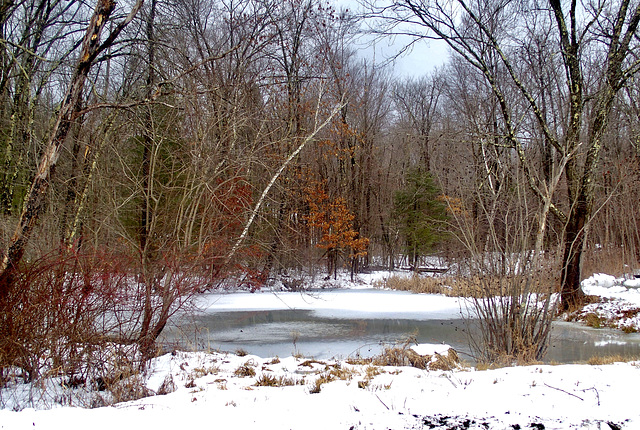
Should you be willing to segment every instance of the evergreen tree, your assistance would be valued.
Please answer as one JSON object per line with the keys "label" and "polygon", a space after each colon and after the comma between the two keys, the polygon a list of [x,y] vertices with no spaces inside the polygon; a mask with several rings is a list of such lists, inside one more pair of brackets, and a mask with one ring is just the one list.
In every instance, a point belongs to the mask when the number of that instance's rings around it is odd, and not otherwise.
{"label": "evergreen tree", "polygon": [[441,193],[439,189],[434,183],[430,174],[417,168],[409,169],[405,177],[405,187],[395,193],[394,198],[395,217],[399,226],[399,232],[405,239],[404,252],[409,260],[410,265],[417,268],[420,258],[428,253],[444,236],[444,223],[447,218],[445,202],[439,198]]}

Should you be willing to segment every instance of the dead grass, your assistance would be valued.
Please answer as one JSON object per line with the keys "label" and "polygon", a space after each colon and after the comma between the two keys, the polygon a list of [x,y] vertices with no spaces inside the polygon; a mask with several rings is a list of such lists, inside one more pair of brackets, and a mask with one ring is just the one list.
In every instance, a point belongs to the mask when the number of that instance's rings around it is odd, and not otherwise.
{"label": "dead grass", "polygon": [[256,374],[254,367],[251,363],[247,362],[239,367],[234,371],[234,375],[240,377],[254,377]]}
{"label": "dead grass", "polygon": [[263,373],[255,382],[254,386],[282,387],[287,386],[293,386],[298,383],[295,379],[282,376],[277,377],[271,374]]}
{"label": "dead grass", "polygon": [[312,394],[316,394],[321,392],[321,388],[323,384],[324,384],[332,381],[336,379],[329,373],[323,373],[313,382],[309,389],[309,393]]}
{"label": "dead grass", "polygon": [[420,355],[410,348],[409,342],[398,346],[388,347],[379,355],[373,358],[372,363],[377,366],[396,366],[394,367],[408,366],[426,370],[441,370],[448,371],[460,367],[460,361],[456,352],[451,348],[446,355],[435,354],[435,356],[427,355]]}
{"label": "dead grass", "polygon": [[401,291],[409,291],[417,293],[434,294],[445,294],[449,295],[451,292],[450,284],[452,278],[446,277],[420,276],[419,274],[414,274],[409,277],[403,276],[392,276],[381,281],[379,285],[385,288]]}
{"label": "dead grass", "polygon": [[595,313],[591,312],[589,313],[588,313],[584,316],[584,320],[585,324],[589,327],[596,328],[602,328],[606,326],[605,321],[605,320]]}
{"label": "dead grass", "polygon": [[624,363],[634,361],[639,361],[640,357],[636,357],[617,355],[612,355],[608,356],[594,356],[590,358],[587,362],[587,364],[592,365],[607,365],[617,363]]}
{"label": "dead grass", "polygon": [[[584,312],[581,308],[567,314],[566,319],[568,321],[583,322],[586,326],[598,329],[603,328],[608,328],[617,329],[627,333],[638,333],[637,327],[633,324],[633,320],[635,320],[640,312],[640,308],[632,308],[628,309],[620,309],[606,316],[601,315],[597,311]],[[606,302],[608,300],[595,296],[587,296],[588,303]],[[625,323],[631,319],[631,323]]]}
{"label": "dead grass", "polygon": [[358,371],[353,369],[338,365],[336,365],[331,367],[329,371],[329,375],[333,378],[341,380],[350,380],[354,377],[360,374]]}
{"label": "dead grass", "polygon": [[314,364],[326,365],[326,363],[321,361],[311,359],[305,361],[298,365],[302,367],[307,367],[312,368]]}
{"label": "dead grass", "polygon": [[136,400],[149,396],[153,393],[145,386],[143,377],[137,369],[129,366],[123,366],[118,368],[116,373],[110,377],[101,380],[104,385],[104,389],[109,392],[111,396],[110,403],[119,403]]}
{"label": "dead grass", "polygon": [[509,276],[481,276],[459,277],[445,276],[445,277],[413,275],[409,277],[395,275],[378,282],[375,286],[401,291],[408,291],[425,294],[441,294],[452,297],[473,297],[478,298],[492,296],[501,296],[513,294],[514,290],[523,291],[527,288],[534,293],[547,293],[554,292],[557,288],[554,274],[547,271],[541,271],[540,275],[535,277],[535,281],[527,286],[524,279],[522,281]]}
{"label": "dead grass", "polygon": [[241,348],[240,348],[235,351],[235,354],[240,357],[244,357],[248,355],[248,352],[245,350]]}
{"label": "dead grass", "polygon": [[220,371],[219,367],[213,366],[209,367],[199,367],[195,368],[190,372],[190,376],[192,379],[196,379],[212,374],[216,375]]}

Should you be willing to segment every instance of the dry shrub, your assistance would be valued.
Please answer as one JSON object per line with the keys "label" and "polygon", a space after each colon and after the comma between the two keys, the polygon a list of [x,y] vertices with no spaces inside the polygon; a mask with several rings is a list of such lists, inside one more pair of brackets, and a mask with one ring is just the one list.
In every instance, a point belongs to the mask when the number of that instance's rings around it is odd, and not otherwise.
{"label": "dry shrub", "polygon": [[314,394],[319,393],[323,384],[337,380],[350,380],[355,376],[360,374],[357,370],[346,368],[338,364],[328,365],[322,362],[318,362],[314,360],[309,361],[301,364],[311,367],[314,363],[319,364],[325,364],[325,369],[312,383],[309,388],[309,393]]}
{"label": "dry shrub", "polygon": [[244,364],[239,367],[234,371],[234,375],[240,377],[253,377],[257,374],[254,368],[251,363],[246,363]]}
{"label": "dry shrub", "polygon": [[400,291],[409,291],[417,293],[438,294],[446,294],[448,278],[425,276],[413,273],[410,277],[395,275],[385,279],[383,282],[383,287]]}
{"label": "dry shrub", "polygon": [[326,363],[322,361],[320,361],[313,359],[309,359],[311,360],[306,360],[300,364],[298,365],[301,367],[307,367],[311,368],[315,365],[313,364],[325,365],[326,367]]}
{"label": "dry shrub", "polygon": [[434,294],[441,294],[451,297],[478,297],[497,296],[509,294],[513,291],[514,282],[519,282],[518,290],[522,291],[527,287],[531,293],[546,293],[551,289],[555,289],[557,283],[551,272],[541,270],[534,280],[526,284],[524,279],[508,276],[474,275],[465,277],[461,276],[454,277],[422,276],[414,273],[411,277],[398,276],[394,275],[378,283],[382,287],[399,291],[410,291],[415,293]]}
{"label": "dry shrub", "polygon": [[143,376],[139,371],[137,367],[119,367],[115,374],[103,379],[105,388],[111,397],[106,404],[111,404],[141,399],[149,396],[153,394],[145,385]]}
{"label": "dry shrub", "polygon": [[87,380],[86,371],[92,367],[100,366],[105,359],[101,353],[111,340],[117,324],[108,317],[116,306],[120,296],[119,282],[104,283],[98,275],[100,262],[90,257],[73,254],[54,253],[46,256],[19,270],[7,297],[0,305],[0,369],[6,369],[14,367],[21,369],[24,382],[30,382],[54,370],[73,379]]}
{"label": "dry shrub", "polygon": [[437,370],[448,371],[456,369],[460,366],[460,360],[457,353],[454,349],[450,348],[447,353],[447,355],[436,354],[435,359],[432,359],[429,365],[429,370]]}
{"label": "dry shrub", "polygon": [[466,277],[459,277],[455,279],[452,284],[457,296],[466,297],[478,298],[498,296],[509,296],[513,294],[519,295],[527,291],[534,294],[549,294],[557,289],[555,278],[547,271],[541,271],[534,276],[485,275],[477,275]]}
{"label": "dry shrub", "polygon": [[398,367],[405,366],[415,367],[421,369],[426,369],[431,357],[429,356],[422,356],[418,354],[410,348],[394,346],[395,347],[386,347],[380,355],[374,357],[373,364],[380,366],[394,366]]}
{"label": "dry shrub", "polygon": [[460,361],[458,355],[452,348],[449,349],[447,355],[437,354],[433,356],[429,355],[420,355],[410,348],[409,343],[403,345],[385,348],[384,351],[373,359],[373,364],[380,366],[408,366],[426,370],[452,370],[460,366]]}
{"label": "dry shrub", "polygon": [[136,398],[147,393],[132,369],[143,370],[146,361],[157,352],[156,339],[171,316],[199,289],[206,279],[188,269],[197,263],[175,257],[162,260],[163,269],[154,278],[141,274],[139,259],[114,251],[104,252],[88,249],[84,252],[62,248],[19,267],[0,303],[0,386],[11,384],[16,390],[21,389],[16,383],[41,383],[48,378],[62,378],[64,386],[73,390],[93,387],[106,395],[97,404]]}
{"label": "dry shrub", "polygon": [[590,312],[583,316],[586,325],[593,328],[602,328],[606,326],[606,321],[598,315],[596,313]]}
{"label": "dry shrub", "polygon": [[236,350],[235,353],[238,357],[244,357],[248,355],[249,353],[245,350],[241,348],[240,348]]}
{"label": "dry shrub", "polygon": [[449,296],[460,296],[459,292],[456,290],[453,278],[449,277],[427,276],[422,276],[414,272],[410,277],[394,275],[387,278],[377,284],[377,286],[399,291],[410,291],[415,293],[434,294],[443,294]]}
{"label": "dry shrub", "polygon": [[330,375],[335,378],[341,380],[351,380],[355,376],[359,374],[359,372],[353,369],[344,367],[339,365],[334,365],[329,372]]}
{"label": "dry shrub", "polygon": [[350,357],[345,360],[347,364],[354,365],[362,365],[371,364],[373,360],[373,358],[369,357],[363,357],[357,356],[355,357]]}
{"label": "dry shrub", "polygon": [[194,379],[196,379],[209,375],[214,375],[218,374],[220,370],[219,367],[215,366],[210,366],[208,367],[198,367],[193,369],[190,373],[190,377]]}
{"label": "dry shrub", "polygon": [[309,389],[309,393],[311,394],[315,394],[320,393],[322,385],[329,382],[333,381],[335,378],[329,373],[323,373],[313,382]]}
{"label": "dry shrub", "polygon": [[296,385],[297,381],[292,378],[288,378],[284,376],[279,376],[277,377],[273,375],[269,374],[263,373],[256,381],[254,385],[257,386],[263,386],[276,387],[291,386]]}
{"label": "dry shrub", "polygon": [[556,314],[555,282],[547,281],[538,268],[526,267],[525,263],[530,264],[526,253],[522,253],[511,263],[512,267],[507,267],[506,273],[501,274],[490,267],[479,265],[487,275],[474,277],[472,301],[476,317],[468,323],[478,329],[469,331],[475,335],[469,337],[470,345],[475,354],[476,361],[500,365],[537,363],[544,357],[548,348],[552,322]]}

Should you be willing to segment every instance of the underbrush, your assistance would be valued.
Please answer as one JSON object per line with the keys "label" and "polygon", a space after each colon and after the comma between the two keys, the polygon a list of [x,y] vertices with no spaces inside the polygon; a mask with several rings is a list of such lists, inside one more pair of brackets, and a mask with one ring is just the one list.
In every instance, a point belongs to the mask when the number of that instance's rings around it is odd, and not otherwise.
{"label": "underbrush", "polygon": [[374,287],[390,289],[400,291],[410,291],[415,293],[434,294],[443,294],[449,296],[461,296],[460,291],[457,291],[453,278],[449,277],[423,276],[415,273],[410,276],[393,275],[383,279],[374,283]]}
{"label": "underbrush", "polygon": [[585,279],[596,273],[606,273],[617,277],[621,277],[629,273],[629,267],[626,263],[635,264],[637,257],[633,251],[622,247],[597,247],[595,248],[587,248],[583,254],[582,265],[582,275]]}
{"label": "underbrush", "polygon": [[206,278],[195,276],[189,268],[195,263],[182,261],[169,255],[150,266],[142,266],[139,260],[125,254],[94,252],[81,253],[61,248],[19,268],[0,301],[0,407],[12,409],[20,409],[41,404],[48,405],[59,404],[89,407],[136,399],[148,395],[141,382],[147,361],[158,354],[157,338],[171,316],[205,285]]}
{"label": "underbrush", "polygon": [[517,288],[523,289],[528,288],[530,292],[535,294],[549,293],[550,285],[554,286],[555,282],[554,278],[541,272],[535,280],[528,285],[524,285],[527,280],[511,276],[483,276],[477,275],[464,277],[460,276],[426,276],[415,273],[408,276],[394,275],[374,283],[376,288],[385,288],[400,291],[410,291],[415,293],[432,294],[441,294],[451,297],[462,297],[477,298],[493,296],[503,296],[512,293],[514,286],[514,282],[519,282],[523,285]]}
{"label": "underbrush", "polygon": [[135,355],[135,351],[131,351],[132,346],[113,344],[106,344],[99,347],[94,346],[89,354],[81,358],[76,358],[75,363],[77,367],[73,372],[63,367],[56,368],[41,366],[41,374],[27,382],[22,369],[15,367],[3,368],[4,379],[0,392],[0,408],[18,411],[28,407],[41,408],[50,408],[56,405],[94,408],[142,398],[153,394],[144,386],[144,374],[136,363],[128,358]]}
{"label": "underbrush", "polygon": [[587,296],[588,303],[585,307],[564,315],[565,320],[582,323],[589,327],[598,329],[603,328],[608,328],[620,330],[626,333],[637,333],[640,329],[640,308],[630,303],[618,300],[605,299],[595,296]]}

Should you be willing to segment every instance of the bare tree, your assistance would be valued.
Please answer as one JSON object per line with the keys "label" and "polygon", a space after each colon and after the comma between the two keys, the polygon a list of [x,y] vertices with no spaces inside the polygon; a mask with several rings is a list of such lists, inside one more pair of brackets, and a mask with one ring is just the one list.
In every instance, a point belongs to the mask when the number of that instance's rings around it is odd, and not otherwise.
{"label": "bare tree", "polygon": [[69,132],[71,125],[77,114],[79,101],[82,96],[85,82],[93,64],[99,54],[112,45],[120,33],[130,22],[143,4],[143,0],[138,0],[127,17],[118,23],[105,39],[101,42],[101,34],[116,6],[115,2],[108,0],[99,0],[83,39],[80,55],[59,110],[58,116],[29,192],[15,232],[3,255],[0,265],[0,301],[5,298],[11,285],[13,275],[25,251],[25,247],[46,203],[48,188],[60,154],[61,148]]}
{"label": "bare tree", "polygon": [[[525,138],[517,128],[518,108],[524,106],[528,115],[536,122],[546,141],[561,158],[568,157],[563,171],[567,186],[567,200],[561,205],[556,201],[550,204],[550,211],[565,224],[564,251],[561,278],[562,307],[566,309],[583,303],[584,294],[580,288],[581,262],[587,227],[594,208],[594,193],[604,134],[608,128],[609,116],[616,96],[638,69],[636,59],[638,24],[640,20],[640,3],[629,0],[591,4],[572,2],[568,5],[556,0],[531,4],[489,1],[437,1],[401,0],[385,7],[370,6],[371,16],[381,18],[387,27],[382,32],[408,34],[416,39],[437,38],[444,40],[454,52],[478,70],[490,86],[498,105],[500,114],[500,129],[506,144],[518,157],[531,190],[544,201],[543,180],[531,170],[526,151]],[[551,121],[542,107],[543,99],[537,92],[530,74],[523,74],[512,47],[523,48],[521,33],[537,22],[540,31],[554,31],[554,47],[549,47],[548,56],[556,52],[562,59],[564,84],[561,90],[565,105],[562,124]],[[591,66],[598,63],[604,65],[597,72]],[[587,68],[593,73],[586,83]]]}

